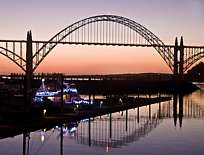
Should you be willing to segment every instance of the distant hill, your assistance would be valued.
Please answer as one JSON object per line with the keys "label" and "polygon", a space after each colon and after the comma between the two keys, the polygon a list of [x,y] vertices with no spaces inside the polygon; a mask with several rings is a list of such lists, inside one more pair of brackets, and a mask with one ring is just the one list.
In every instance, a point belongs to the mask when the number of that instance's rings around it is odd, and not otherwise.
{"label": "distant hill", "polygon": [[201,62],[195,66],[190,70],[187,72],[186,77],[189,81],[200,82],[204,82],[204,63],[202,62]]}
{"label": "distant hill", "polygon": [[104,77],[114,78],[118,79],[117,78],[133,80],[162,80],[160,79],[164,80],[167,80],[172,79],[172,74],[162,73],[143,73],[133,74],[135,73],[131,74],[131,73],[129,74],[114,74],[104,75]]}

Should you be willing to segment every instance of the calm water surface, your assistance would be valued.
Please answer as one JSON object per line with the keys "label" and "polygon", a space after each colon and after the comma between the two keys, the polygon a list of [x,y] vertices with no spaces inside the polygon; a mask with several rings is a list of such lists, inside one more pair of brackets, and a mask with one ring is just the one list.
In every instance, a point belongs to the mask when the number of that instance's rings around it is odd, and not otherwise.
{"label": "calm water surface", "polygon": [[[142,154],[161,155],[168,154],[203,155],[204,153],[204,90],[200,90],[184,97],[174,96],[171,101],[165,102],[121,112],[114,113],[95,118],[93,118],[70,124],[66,124],[62,127],[57,127],[48,130],[44,129],[35,132],[29,133],[26,139],[26,147],[27,149],[26,154],[33,155],[50,155],[67,154],[76,155],[80,154],[87,155],[101,155],[105,154],[122,155],[126,154],[130,155],[137,154],[144,155]],[[23,134],[15,137],[0,140],[0,155],[19,155],[23,154]]]}

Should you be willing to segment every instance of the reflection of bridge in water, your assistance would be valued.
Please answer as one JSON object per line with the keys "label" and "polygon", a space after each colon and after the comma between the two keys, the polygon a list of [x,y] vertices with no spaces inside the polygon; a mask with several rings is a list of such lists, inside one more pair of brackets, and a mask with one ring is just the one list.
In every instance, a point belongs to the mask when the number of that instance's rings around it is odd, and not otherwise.
{"label": "reflection of bridge in water", "polygon": [[78,130],[76,133],[75,139],[76,139],[78,143],[87,144],[85,145],[93,146],[108,147],[115,148],[123,146],[138,140],[142,137],[143,137],[153,130],[161,121],[155,117],[151,119],[147,117],[140,118],[140,123],[138,123],[137,117],[133,116],[124,116],[127,118],[112,118],[111,114],[108,115],[110,116],[106,116],[98,117],[93,121],[89,122],[84,122],[79,124]]}
{"label": "reflection of bridge in water", "polygon": [[160,124],[161,124],[164,119],[172,119],[176,128],[179,120],[179,126],[182,127],[182,119],[204,119],[204,104],[203,106],[199,104],[193,102],[190,96],[185,97],[181,96],[174,95],[173,100],[169,102],[165,103],[160,103],[156,105],[150,105],[147,107],[142,107],[135,109],[123,111],[124,112],[110,114],[99,117],[94,118],[93,120],[89,119],[90,120],[80,122],[80,123],[76,132],[74,135],[74,139],[79,143],[95,147],[103,147],[107,149],[112,148],[117,148],[139,140],[147,135]]}
{"label": "reflection of bridge in water", "polygon": [[202,105],[193,101],[191,96],[185,96],[187,97],[179,96],[174,95],[173,98],[173,104],[168,103],[168,104],[163,105],[162,110],[162,118],[165,119],[170,118],[174,118],[174,124],[176,127],[177,123],[177,119],[179,119],[179,124],[181,128],[182,126],[182,120],[185,119],[203,119],[204,115],[204,105]]}
{"label": "reflection of bridge in water", "polygon": [[[143,138],[149,134],[161,124],[166,120],[170,120],[177,128],[178,120],[181,128],[183,119],[204,119],[204,104],[202,105],[197,103],[193,100],[191,95],[185,97],[181,96],[174,95],[173,100],[152,105],[136,108],[137,109],[126,110],[122,112],[118,112],[84,120],[79,123],[76,131],[72,133],[69,137],[75,141],[80,144],[88,145],[92,147],[96,147],[103,148],[107,151],[112,148],[116,148],[124,146],[137,141]],[[41,139],[42,140],[37,147],[37,152],[43,149],[44,143],[48,141],[51,135],[56,131],[60,134],[57,138],[59,138],[60,148],[60,154],[63,154],[64,143],[64,139],[68,138],[66,133],[66,137],[63,136],[65,133],[64,127],[60,127],[60,130],[55,130],[48,132],[50,133],[43,132]],[[29,143],[32,143],[33,135],[29,138],[28,134],[23,134],[23,154],[29,154]]]}

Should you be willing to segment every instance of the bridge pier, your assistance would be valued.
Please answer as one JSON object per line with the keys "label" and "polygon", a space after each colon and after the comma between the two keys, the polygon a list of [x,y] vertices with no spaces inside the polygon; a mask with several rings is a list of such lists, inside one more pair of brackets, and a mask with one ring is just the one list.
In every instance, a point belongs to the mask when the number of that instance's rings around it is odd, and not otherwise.
{"label": "bridge pier", "polygon": [[184,50],[183,41],[183,37],[181,37],[180,44],[181,45],[178,45],[178,41],[177,37],[176,37],[174,49],[174,60],[173,69],[173,73],[175,76],[175,77],[179,78],[183,78],[184,70],[183,72],[184,58]]}
{"label": "bridge pier", "polygon": [[183,70],[184,60],[184,50],[183,41],[183,37],[181,37],[179,49],[180,53],[179,57],[180,55],[179,64],[179,77],[182,78],[183,78],[183,74],[184,74]]}
{"label": "bridge pier", "polygon": [[26,51],[26,66],[25,83],[25,106],[24,104],[25,108],[25,110],[27,113],[30,109],[30,105],[32,101],[32,88],[31,84],[33,75],[33,65],[32,58],[33,54],[32,47],[32,36],[31,31],[28,31],[27,34]]}

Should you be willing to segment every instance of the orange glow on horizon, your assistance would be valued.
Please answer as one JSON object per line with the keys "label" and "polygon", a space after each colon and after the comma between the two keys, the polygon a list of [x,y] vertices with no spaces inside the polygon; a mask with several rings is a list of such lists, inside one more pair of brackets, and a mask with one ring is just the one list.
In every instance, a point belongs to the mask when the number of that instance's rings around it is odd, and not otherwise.
{"label": "orange glow on horizon", "polygon": [[[48,73],[60,72],[68,74],[110,74],[135,73],[152,72],[156,72],[169,73],[170,71],[167,65],[155,49],[151,48],[124,47],[116,47],[108,46],[110,47],[100,46],[59,46],[52,51],[48,55],[38,67],[35,72],[43,72]],[[1,59],[0,65],[6,66],[2,68],[0,70],[1,73],[22,72],[13,62],[6,58],[0,58]]]}
{"label": "orange glow on horizon", "polygon": [[[156,51],[152,48],[144,49],[146,48],[126,47],[107,47],[103,46],[103,47],[99,46],[93,47],[95,46],[75,46],[67,47],[65,46],[61,48],[58,48],[50,53],[50,54],[41,65],[37,71],[37,72],[41,72],[47,69],[49,72],[61,70],[59,71],[61,72],[73,74],[100,74],[121,73],[130,73],[153,72],[170,72],[170,70],[166,64]],[[60,63],[55,60],[61,60]]]}

